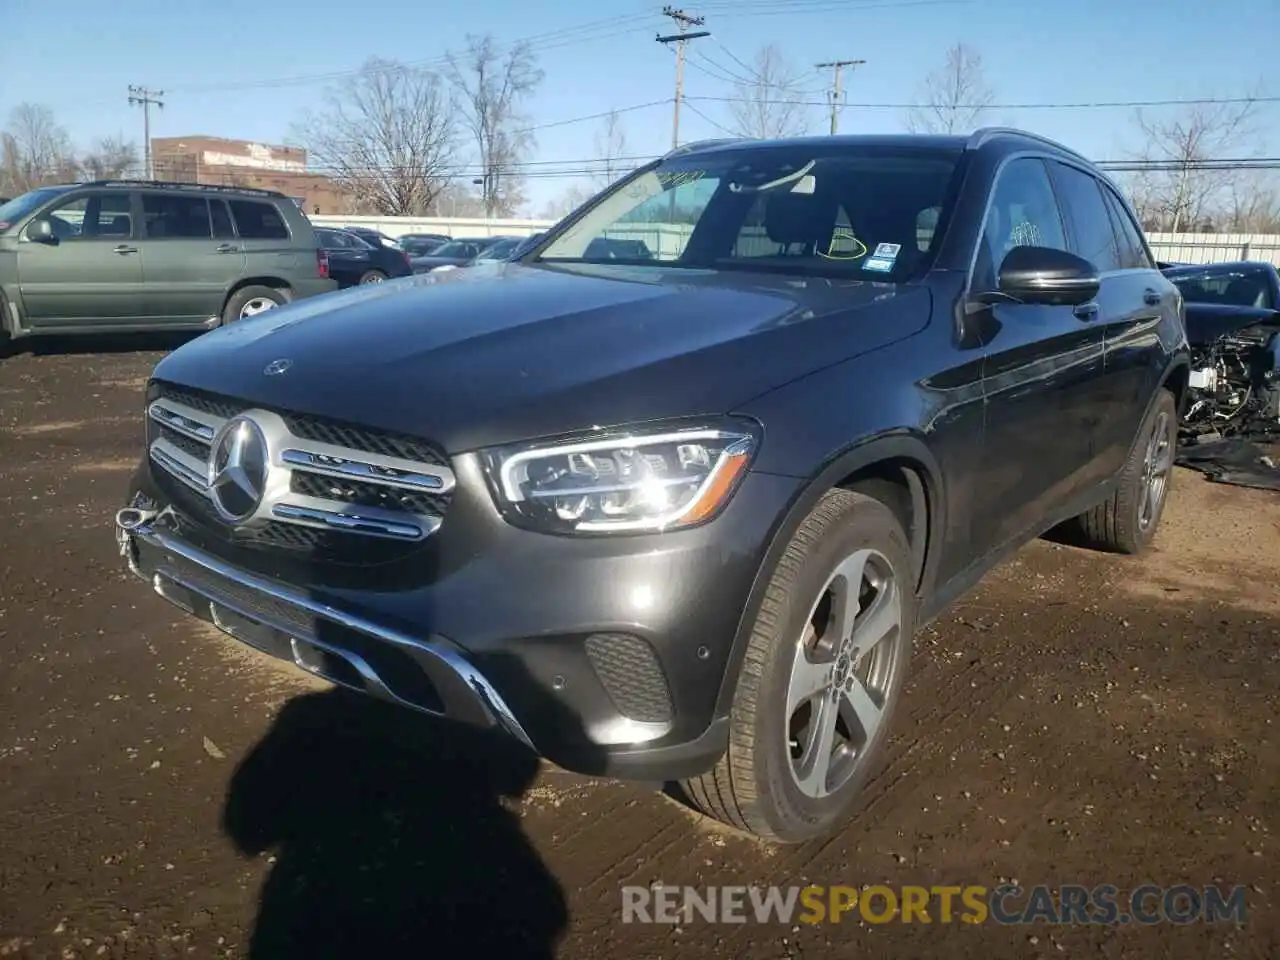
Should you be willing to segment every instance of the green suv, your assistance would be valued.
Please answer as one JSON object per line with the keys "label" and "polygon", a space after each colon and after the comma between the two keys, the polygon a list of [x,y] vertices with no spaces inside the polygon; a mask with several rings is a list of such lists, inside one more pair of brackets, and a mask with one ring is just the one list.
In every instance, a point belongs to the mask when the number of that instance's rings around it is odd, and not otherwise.
{"label": "green suv", "polygon": [[102,181],[42,187],[0,205],[0,339],[32,335],[209,329],[295,300],[338,289],[310,223],[293,199],[271,190],[141,181]]}

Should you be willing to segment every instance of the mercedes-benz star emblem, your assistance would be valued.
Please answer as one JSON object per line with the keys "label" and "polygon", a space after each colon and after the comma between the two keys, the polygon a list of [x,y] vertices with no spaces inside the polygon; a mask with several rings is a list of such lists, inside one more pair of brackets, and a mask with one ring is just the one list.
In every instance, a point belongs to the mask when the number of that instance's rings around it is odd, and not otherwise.
{"label": "mercedes-benz star emblem", "polygon": [[226,423],[216,437],[212,446],[208,467],[209,494],[214,507],[223,519],[233,523],[247,519],[258,509],[265,489],[269,463],[269,454],[264,436],[257,423],[246,417],[236,417]]}
{"label": "mercedes-benz star emblem", "polygon": [[263,371],[264,375],[269,376],[279,375],[284,373],[292,366],[293,360],[286,358],[280,358],[273,361],[266,365]]}

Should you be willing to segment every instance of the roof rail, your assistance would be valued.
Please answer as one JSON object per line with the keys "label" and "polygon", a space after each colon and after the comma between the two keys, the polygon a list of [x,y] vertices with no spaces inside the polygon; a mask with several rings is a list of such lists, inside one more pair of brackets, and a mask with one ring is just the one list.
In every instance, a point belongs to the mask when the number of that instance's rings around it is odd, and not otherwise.
{"label": "roof rail", "polygon": [[970,136],[966,144],[966,150],[975,150],[995,139],[1003,136],[1018,137],[1035,141],[1051,147],[1088,163],[1093,163],[1081,153],[1057,141],[1045,136],[1022,129],[1011,127],[992,126],[976,129]]}
{"label": "roof rail", "polygon": [[698,150],[731,143],[744,142],[750,138],[738,137],[726,137],[700,140],[681,145],[667,152],[663,157],[665,159],[682,155]]}
{"label": "roof rail", "polygon": [[149,189],[164,189],[220,193],[234,193],[276,198],[284,198],[286,195],[278,191],[254,187],[174,181],[162,181],[139,179],[116,178],[101,180],[89,181],[76,186],[95,187],[130,188],[145,187]]}

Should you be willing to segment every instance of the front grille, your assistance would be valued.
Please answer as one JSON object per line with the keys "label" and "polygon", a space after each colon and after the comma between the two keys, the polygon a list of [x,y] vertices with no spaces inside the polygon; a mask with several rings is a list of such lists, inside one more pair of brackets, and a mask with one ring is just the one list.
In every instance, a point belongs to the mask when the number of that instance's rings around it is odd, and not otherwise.
{"label": "front grille", "polygon": [[[241,401],[157,381],[148,410],[148,446],[157,481],[178,507],[199,523],[221,529],[239,543],[288,550],[365,556],[364,546],[373,541],[390,541],[402,549],[428,538],[440,527],[449,506],[455,481],[446,456],[428,440],[289,411],[250,406]],[[267,449],[269,466],[260,480],[263,494],[254,513],[235,524],[225,521],[215,507],[216,493],[210,489],[209,459],[220,430],[230,419],[247,413]]]}

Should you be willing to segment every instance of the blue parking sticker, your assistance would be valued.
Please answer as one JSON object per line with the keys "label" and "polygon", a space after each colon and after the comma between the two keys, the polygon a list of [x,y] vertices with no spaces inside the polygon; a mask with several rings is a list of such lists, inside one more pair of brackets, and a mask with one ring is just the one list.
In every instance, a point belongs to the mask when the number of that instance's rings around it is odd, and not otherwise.
{"label": "blue parking sticker", "polygon": [[862,269],[869,271],[880,272],[889,272],[893,269],[894,260],[877,256],[868,259],[862,264]]}

